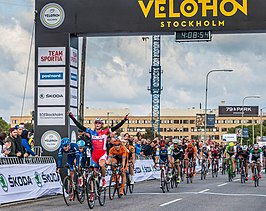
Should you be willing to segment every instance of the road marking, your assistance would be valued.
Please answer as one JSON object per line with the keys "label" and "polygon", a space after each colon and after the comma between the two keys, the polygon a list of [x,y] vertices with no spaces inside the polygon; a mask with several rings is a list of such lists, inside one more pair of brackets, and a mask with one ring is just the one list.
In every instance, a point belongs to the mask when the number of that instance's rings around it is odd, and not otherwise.
{"label": "road marking", "polygon": [[224,183],[216,186],[220,187],[223,186],[229,183]]}
{"label": "road marking", "polygon": [[241,180],[239,179],[234,179],[236,180],[232,180],[235,182]]}
{"label": "road marking", "polygon": [[181,200],[183,199],[181,198],[177,199],[176,199],[165,203],[160,205],[162,207],[170,204]]}
{"label": "road marking", "polygon": [[140,193],[134,193],[132,194],[139,195],[177,195],[192,194],[198,194],[198,192],[185,192],[171,193],[146,193],[142,192],[144,193],[138,192]]}
{"label": "road marking", "polygon": [[206,189],[204,190],[203,190],[197,193],[203,193],[210,190],[211,189]]}
{"label": "road marking", "polygon": [[206,192],[202,193],[205,194],[213,195],[226,196],[245,196],[260,197],[266,197],[266,195],[260,194],[232,194],[220,193]]}

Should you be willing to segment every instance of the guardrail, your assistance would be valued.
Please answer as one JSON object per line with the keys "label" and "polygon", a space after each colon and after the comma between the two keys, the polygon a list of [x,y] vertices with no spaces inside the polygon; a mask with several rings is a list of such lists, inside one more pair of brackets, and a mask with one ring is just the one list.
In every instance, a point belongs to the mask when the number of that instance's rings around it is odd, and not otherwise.
{"label": "guardrail", "polygon": [[43,156],[41,157],[34,157],[22,158],[14,157],[0,158],[0,165],[4,165],[21,164],[42,164],[55,163],[55,161],[54,157],[50,156]]}

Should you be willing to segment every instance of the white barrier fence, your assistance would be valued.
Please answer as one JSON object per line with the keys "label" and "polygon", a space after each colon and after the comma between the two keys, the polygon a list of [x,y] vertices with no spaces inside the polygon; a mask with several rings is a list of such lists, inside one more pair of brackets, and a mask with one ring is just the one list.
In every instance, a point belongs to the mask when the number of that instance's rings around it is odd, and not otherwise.
{"label": "white barrier fence", "polygon": [[29,199],[34,199],[42,196],[60,194],[62,193],[61,181],[60,176],[57,175],[56,170],[56,164],[52,157],[43,157],[41,158],[28,160],[14,158],[8,159],[0,159],[0,204],[18,201]]}

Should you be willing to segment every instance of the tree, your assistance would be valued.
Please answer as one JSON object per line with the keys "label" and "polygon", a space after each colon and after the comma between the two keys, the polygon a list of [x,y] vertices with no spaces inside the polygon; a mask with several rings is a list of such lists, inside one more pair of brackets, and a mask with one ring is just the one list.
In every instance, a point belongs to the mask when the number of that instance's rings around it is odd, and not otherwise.
{"label": "tree", "polygon": [[0,117],[0,132],[7,132],[9,128],[9,124],[4,120]]}

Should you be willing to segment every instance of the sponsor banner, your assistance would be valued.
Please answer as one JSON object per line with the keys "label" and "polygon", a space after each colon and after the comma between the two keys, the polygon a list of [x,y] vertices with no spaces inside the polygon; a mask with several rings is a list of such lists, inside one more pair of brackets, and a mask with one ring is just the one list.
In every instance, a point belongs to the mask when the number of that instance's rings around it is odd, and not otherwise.
{"label": "sponsor banner", "polygon": [[207,114],[207,125],[205,126],[210,127],[215,127],[215,114]]}
{"label": "sponsor banner", "polygon": [[205,123],[205,114],[196,114],[196,127],[204,127]]}
{"label": "sponsor banner", "polygon": [[222,136],[222,140],[225,142],[236,142],[237,140],[237,134],[223,134]]}
{"label": "sponsor banner", "polygon": [[70,86],[78,87],[78,70],[74,68],[70,67]]}
{"label": "sponsor banner", "polygon": [[65,65],[66,63],[66,54],[65,47],[39,47],[38,50],[38,65]]}
{"label": "sponsor banner", "polygon": [[39,87],[38,90],[38,105],[65,105],[65,87]]}
{"label": "sponsor banner", "polygon": [[19,164],[5,165],[1,165],[0,174],[0,204],[30,199],[34,199],[40,197],[48,195],[62,194],[61,180],[59,175],[56,172],[56,163],[50,164]]}
{"label": "sponsor banner", "polygon": [[65,85],[65,67],[38,67],[38,85]]}
{"label": "sponsor banner", "polygon": [[[167,33],[172,35],[175,31],[200,30],[210,30],[215,33],[265,32],[266,28],[265,22],[266,18],[266,13],[262,12],[266,5],[265,0],[177,0],[118,0],[106,1],[84,0],[75,0],[75,5],[72,0],[65,0],[59,2],[63,8],[67,17],[60,27],[63,17],[63,12],[55,8],[57,17],[50,20],[44,21],[51,16],[52,12],[41,12],[37,19],[37,24],[42,31],[57,32],[66,32],[75,34],[102,35],[119,35],[137,34],[141,35]],[[35,1],[37,11],[46,11],[49,6],[49,0]],[[49,28],[55,28],[50,31]]]}
{"label": "sponsor banner", "polygon": [[243,128],[242,135],[244,138],[249,138],[248,129],[249,128]]}
{"label": "sponsor banner", "polygon": [[53,3],[49,3],[43,7],[40,13],[40,18],[41,22],[46,28],[53,29],[58,27],[63,23],[65,18],[65,14],[64,10],[59,4]]}
{"label": "sponsor banner", "polygon": [[223,116],[227,117],[230,116],[230,117],[234,116],[238,116],[238,117],[242,116],[242,108],[243,110],[243,116],[248,117],[252,117],[258,116],[258,106],[225,106],[219,106],[219,116]]}
{"label": "sponsor banner", "polygon": [[41,146],[47,151],[52,152],[56,151],[60,147],[61,141],[61,137],[58,132],[57,132],[53,130],[49,130],[47,131],[42,135],[41,140]]}
{"label": "sponsor banner", "polygon": [[70,88],[70,106],[72,106],[77,107],[78,105],[78,89],[74,88]]}
{"label": "sponsor banner", "polygon": [[70,47],[70,65],[77,68],[78,66],[78,50],[74,48]]}
{"label": "sponsor banner", "polygon": [[[74,115],[75,119],[78,119],[78,109],[76,108],[70,107],[70,112]],[[70,125],[75,126],[75,124],[72,119],[68,118],[70,119]]]}
{"label": "sponsor banner", "polygon": [[66,114],[65,109],[64,107],[38,107],[37,120],[37,124],[40,125],[65,125],[65,118]]}

